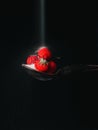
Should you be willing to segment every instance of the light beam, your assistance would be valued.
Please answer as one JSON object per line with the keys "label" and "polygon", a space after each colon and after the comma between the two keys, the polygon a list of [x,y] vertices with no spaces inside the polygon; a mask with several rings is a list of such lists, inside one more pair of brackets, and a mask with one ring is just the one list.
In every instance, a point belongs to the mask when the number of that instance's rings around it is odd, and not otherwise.
{"label": "light beam", "polygon": [[45,0],[40,0],[40,32],[41,42],[44,43],[45,43]]}

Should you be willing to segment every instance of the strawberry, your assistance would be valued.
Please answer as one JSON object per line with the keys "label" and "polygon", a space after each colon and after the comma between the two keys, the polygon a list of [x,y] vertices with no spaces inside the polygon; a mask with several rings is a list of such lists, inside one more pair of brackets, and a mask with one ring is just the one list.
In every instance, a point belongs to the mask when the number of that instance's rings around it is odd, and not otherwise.
{"label": "strawberry", "polygon": [[35,69],[39,71],[40,72],[46,72],[48,69],[48,62],[44,59],[42,58],[36,62],[35,65]]}
{"label": "strawberry", "polygon": [[48,67],[49,65],[48,72],[49,73],[51,74],[55,72],[57,67],[56,63],[54,61],[50,61]]}
{"label": "strawberry", "polygon": [[38,52],[38,56],[41,58],[48,60],[52,57],[52,54],[50,50],[46,47],[43,47],[39,49]]}
{"label": "strawberry", "polygon": [[38,59],[39,58],[35,55],[32,55],[28,57],[26,61],[27,64],[34,64]]}

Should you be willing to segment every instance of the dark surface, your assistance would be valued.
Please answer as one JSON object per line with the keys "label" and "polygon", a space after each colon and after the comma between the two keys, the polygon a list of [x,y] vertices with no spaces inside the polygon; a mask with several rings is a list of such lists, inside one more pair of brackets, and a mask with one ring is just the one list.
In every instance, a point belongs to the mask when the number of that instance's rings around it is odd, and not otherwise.
{"label": "dark surface", "polygon": [[[18,2],[16,3],[14,2],[11,7],[10,3],[2,3],[1,13],[0,28],[0,46],[1,68],[2,80],[1,82],[3,90],[2,93],[2,97],[4,100],[3,104],[4,108],[2,112],[3,112],[4,124],[4,129],[20,130],[25,129],[30,130],[36,128],[48,130],[60,128],[60,130],[65,129],[70,130],[75,129],[97,128],[98,117],[97,110],[97,102],[98,96],[97,92],[98,82],[97,83],[98,73],[87,73],[83,75],[74,76],[74,78],[70,77],[66,79],[61,79],[47,82],[43,82],[36,80],[31,77],[22,69],[21,64],[24,63],[26,58],[31,52],[38,44],[39,38],[37,30],[37,22],[35,26],[35,21],[37,18],[36,13],[34,13],[36,6],[31,2]],[[94,35],[94,25],[91,19],[93,20],[92,11],[88,4],[73,2],[54,2],[50,0],[47,0],[46,7],[46,44],[51,47],[53,51],[55,56],[61,56],[62,60],[61,64],[81,63],[92,64],[98,64],[97,52],[97,48]],[[33,14],[32,11],[32,4],[33,6]]]}

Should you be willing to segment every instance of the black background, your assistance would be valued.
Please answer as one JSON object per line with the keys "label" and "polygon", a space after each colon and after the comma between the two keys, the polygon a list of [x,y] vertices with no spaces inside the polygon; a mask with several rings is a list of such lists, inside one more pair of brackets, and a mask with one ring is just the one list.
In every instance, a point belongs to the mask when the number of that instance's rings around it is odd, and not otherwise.
{"label": "black background", "polygon": [[[71,78],[66,79],[59,79],[58,81],[54,81],[42,82],[32,78],[22,69],[21,64],[25,62],[26,57],[30,54],[33,49],[40,45],[39,43],[40,41],[39,36],[38,23],[39,1],[25,1],[27,2],[14,1],[13,3],[8,1],[8,3],[1,3],[0,26],[0,49],[1,71],[2,79],[1,83],[3,90],[2,94],[3,104],[3,113],[4,129],[20,130],[25,129],[29,130],[37,128],[44,130],[61,128],[61,130],[66,128],[67,130],[72,129],[97,128],[97,102],[96,104],[98,98],[96,93],[98,84],[97,81],[98,73],[90,73],[83,75],[78,75],[75,79]],[[62,64],[70,64],[74,63],[79,64],[79,63],[88,64],[98,64],[97,51],[97,46],[95,38],[95,26],[93,15],[93,8],[91,8],[91,3],[76,2],[58,1],[47,0],[45,6],[46,28],[45,32],[46,44],[54,50],[54,55],[63,57]]]}

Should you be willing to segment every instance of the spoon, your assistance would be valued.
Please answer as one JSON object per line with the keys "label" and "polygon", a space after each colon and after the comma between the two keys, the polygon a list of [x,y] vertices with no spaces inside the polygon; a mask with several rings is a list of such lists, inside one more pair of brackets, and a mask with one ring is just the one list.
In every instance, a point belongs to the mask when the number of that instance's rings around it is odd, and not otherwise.
{"label": "spoon", "polygon": [[94,71],[98,71],[98,65],[85,65],[81,64],[73,65],[69,65],[59,68],[58,68],[56,72],[52,74],[45,73],[43,72],[39,72],[37,71],[29,65],[25,64],[22,64],[22,66],[27,72],[29,74],[32,76],[34,76],[32,77],[38,80],[45,81],[61,78],[59,77],[63,77],[73,73],[81,72]]}

